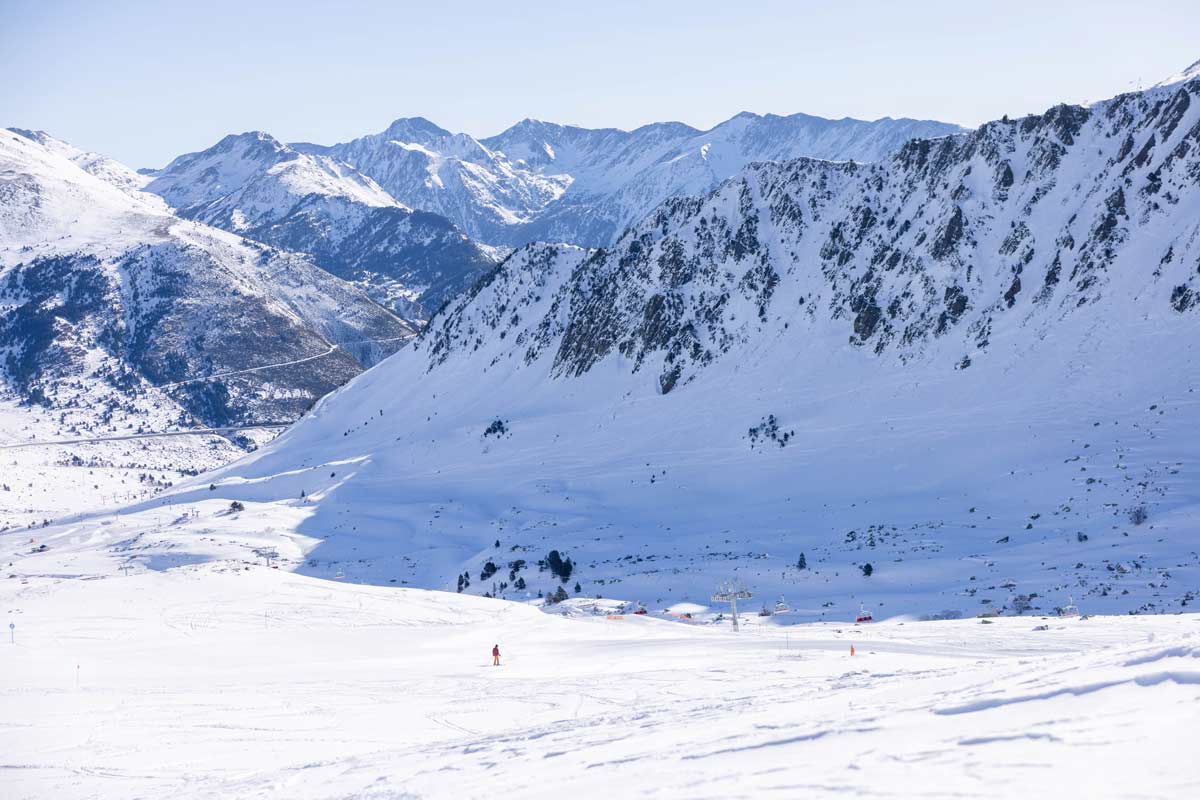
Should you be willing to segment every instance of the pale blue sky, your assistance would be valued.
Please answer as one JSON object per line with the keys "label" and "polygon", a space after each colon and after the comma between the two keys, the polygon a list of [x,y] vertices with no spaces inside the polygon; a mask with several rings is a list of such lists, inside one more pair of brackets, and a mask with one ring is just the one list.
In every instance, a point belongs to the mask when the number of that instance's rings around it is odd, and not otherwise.
{"label": "pale blue sky", "polygon": [[205,148],[227,133],[261,128],[282,139],[330,143],[381,130],[396,116],[423,116],[453,130],[488,136],[525,117],[591,126],[631,127],[668,118],[706,128],[742,110],[858,117],[912,116],[974,125],[993,118],[1041,111],[1054,103],[1097,100],[1165,77],[1200,59],[1200,3],[1195,0],[1014,0],[1002,3],[933,0],[708,2],[540,1],[534,2],[307,2],[94,0],[0,0],[0,126],[33,127],[137,166],[159,166],[178,153]]}

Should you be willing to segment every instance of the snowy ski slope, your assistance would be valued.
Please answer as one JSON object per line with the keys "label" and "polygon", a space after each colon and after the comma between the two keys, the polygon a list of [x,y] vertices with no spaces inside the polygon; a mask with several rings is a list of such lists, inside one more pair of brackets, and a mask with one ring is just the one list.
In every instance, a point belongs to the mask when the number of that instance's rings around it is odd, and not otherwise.
{"label": "snowy ski slope", "polygon": [[[344,585],[260,567],[247,569],[206,566],[87,579],[40,578],[0,584],[7,620],[15,621],[15,644],[0,642],[0,788],[9,800],[96,798],[468,798],[655,797],[676,798],[975,797],[1179,798],[1193,796],[1200,780],[1191,739],[1200,721],[1200,622],[1196,615],[1075,619],[1024,618],[874,625],[752,626],[735,636],[726,626],[685,625],[656,618],[548,615],[521,604],[441,593]],[[503,666],[490,666],[492,644],[501,647]]]}

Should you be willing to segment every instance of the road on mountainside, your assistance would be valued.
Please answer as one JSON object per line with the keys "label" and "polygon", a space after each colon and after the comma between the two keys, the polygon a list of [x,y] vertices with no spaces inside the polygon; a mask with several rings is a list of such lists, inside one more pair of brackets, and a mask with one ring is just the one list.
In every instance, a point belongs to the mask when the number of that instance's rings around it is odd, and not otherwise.
{"label": "road on mountainside", "polygon": [[327,350],[321,353],[299,359],[256,367],[232,371],[194,378],[159,385],[154,388],[168,389],[191,383],[215,379],[282,367],[301,364],[327,356],[347,345],[390,342],[410,339],[412,336],[377,339],[367,339],[331,345]]}
{"label": "road on mountainside", "polygon": [[296,365],[324,357],[339,349],[339,345],[333,344],[325,352],[315,355],[295,360],[256,367],[204,376],[156,386],[155,388],[168,389],[191,383],[215,379],[281,367]]}

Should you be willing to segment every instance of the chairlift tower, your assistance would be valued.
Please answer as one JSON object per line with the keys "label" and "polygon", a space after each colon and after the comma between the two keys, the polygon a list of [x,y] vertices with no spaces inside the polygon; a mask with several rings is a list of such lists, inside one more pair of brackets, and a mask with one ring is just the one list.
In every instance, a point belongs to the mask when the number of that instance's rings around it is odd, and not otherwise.
{"label": "chairlift tower", "polygon": [[711,598],[713,602],[727,602],[731,604],[731,611],[733,630],[738,631],[739,629],[736,604],[738,599],[748,599],[752,597],[752,593],[739,585],[737,586],[723,582]]}

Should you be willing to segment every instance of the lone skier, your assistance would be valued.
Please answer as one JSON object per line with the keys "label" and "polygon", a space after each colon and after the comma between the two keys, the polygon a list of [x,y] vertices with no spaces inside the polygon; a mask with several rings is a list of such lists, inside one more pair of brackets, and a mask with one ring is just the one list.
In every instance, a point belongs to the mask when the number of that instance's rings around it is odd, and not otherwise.
{"label": "lone skier", "polygon": [[500,666],[500,651],[497,643],[492,650],[493,662],[493,666]]}

